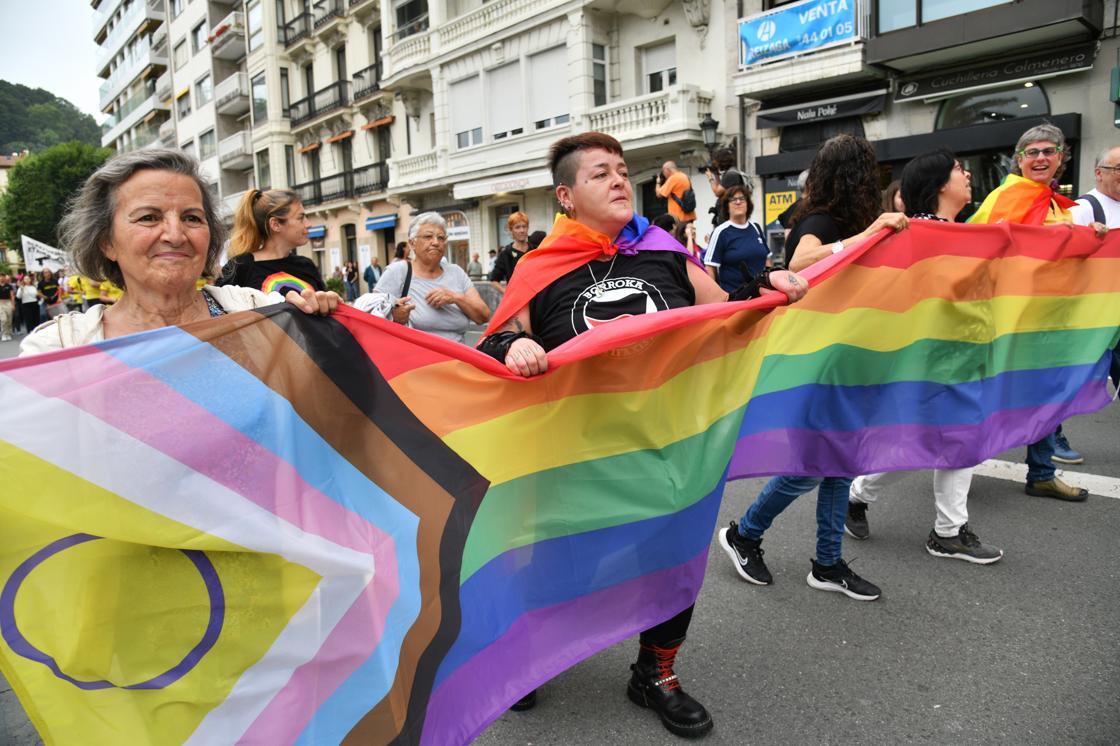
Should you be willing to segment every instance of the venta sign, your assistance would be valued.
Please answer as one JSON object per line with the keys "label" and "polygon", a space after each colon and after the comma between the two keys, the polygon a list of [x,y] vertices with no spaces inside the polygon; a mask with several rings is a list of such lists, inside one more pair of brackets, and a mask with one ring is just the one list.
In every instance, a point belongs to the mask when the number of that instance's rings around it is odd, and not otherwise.
{"label": "venta sign", "polygon": [[855,0],[804,0],[804,1],[739,20],[740,54],[740,66],[747,66],[814,50],[856,38]]}

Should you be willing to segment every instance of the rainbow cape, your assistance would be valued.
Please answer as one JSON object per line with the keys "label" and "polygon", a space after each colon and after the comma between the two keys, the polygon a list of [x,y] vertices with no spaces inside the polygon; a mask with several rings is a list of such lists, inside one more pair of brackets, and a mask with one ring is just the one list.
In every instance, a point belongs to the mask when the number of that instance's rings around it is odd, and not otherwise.
{"label": "rainbow cape", "polygon": [[969,218],[968,222],[974,224],[1006,222],[1030,225],[1043,225],[1047,223],[1052,200],[1059,216],[1065,214],[1061,222],[1073,223],[1069,216],[1069,209],[1077,203],[1055,192],[1049,187],[1015,174],[1008,174],[1002,183],[988,195],[974,214]]}
{"label": "rainbow cape", "polygon": [[1117,341],[1120,312],[1120,235],[1097,240],[1088,229],[916,222],[889,240],[880,235],[812,267],[813,291],[794,307],[775,294],[743,303],[687,308],[609,323],[550,352],[549,374],[521,380],[478,351],[345,309],[328,319],[308,317],[283,305],[0,364],[0,665],[46,743],[454,744],[468,742],[523,694],[605,647],[667,618],[693,602],[700,587],[725,479],[774,473],[826,475],[971,465],[1008,447],[1034,441],[1065,418],[1106,405],[1107,352]]}

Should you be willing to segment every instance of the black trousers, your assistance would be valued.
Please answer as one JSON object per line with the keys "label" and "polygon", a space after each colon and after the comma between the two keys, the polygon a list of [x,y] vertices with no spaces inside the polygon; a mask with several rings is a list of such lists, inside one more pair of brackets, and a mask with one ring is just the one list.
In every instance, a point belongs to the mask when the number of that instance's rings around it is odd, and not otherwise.
{"label": "black trousers", "polygon": [[655,645],[659,647],[667,647],[678,642],[685,637],[693,614],[694,606],[693,604],[673,617],[661,623],[642,632],[640,636],[640,643],[648,645]]}

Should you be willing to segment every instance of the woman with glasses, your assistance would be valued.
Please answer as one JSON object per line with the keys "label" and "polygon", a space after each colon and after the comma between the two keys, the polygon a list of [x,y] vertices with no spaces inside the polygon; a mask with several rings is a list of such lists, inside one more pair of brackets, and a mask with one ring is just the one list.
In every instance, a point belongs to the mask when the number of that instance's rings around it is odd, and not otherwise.
{"label": "woman with glasses", "polygon": [[[1015,164],[1012,171],[998,188],[989,194],[969,222],[974,223],[995,223],[1004,222],[1036,225],[1074,224],[1070,208],[1077,204],[1056,191],[1057,182],[1071,156],[1062,131],[1052,124],[1042,124],[1027,130],[1019,139],[1015,151]],[[1028,473],[1025,488],[1026,494],[1070,501],[1087,500],[1088,491],[1068,484],[1056,477],[1055,461],[1070,464],[1083,464],[1083,456],[1071,447],[1059,426],[1056,432],[1029,446],[1027,454]],[[1098,222],[1090,224],[1099,238],[1107,234],[1108,227]]]}
{"label": "woman with glasses", "polygon": [[235,214],[233,233],[229,245],[229,260],[223,268],[217,284],[221,286],[234,285],[283,294],[292,289],[299,293],[307,289],[324,292],[326,288],[317,266],[309,259],[295,253],[296,248],[308,242],[308,221],[298,194],[289,190],[254,190],[246,192]]}
{"label": "woman with glasses", "polygon": [[729,215],[729,219],[717,226],[710,239],[704,260],[708,273],[723,289],[729,293],[760,274],[769,264],[769,251],[759,227],[748,222],[748,217],[753,209],[749,191],[744,185],[728,187],[724,193],[722,211]]}
{"label": "woman with glasses", "polygon": [[387,294],[393,304],[390,318],[395,322],[462,343],[470,321],[481,325],[489,319],[490,311],[465,271],[456,264],[442,264],[446,248],[447,223],[438,213],[428,212],[414,217],[410,223],[408,244],[415,256],[413,261],[399,261],[389,265],[374,288],[375,292]]}

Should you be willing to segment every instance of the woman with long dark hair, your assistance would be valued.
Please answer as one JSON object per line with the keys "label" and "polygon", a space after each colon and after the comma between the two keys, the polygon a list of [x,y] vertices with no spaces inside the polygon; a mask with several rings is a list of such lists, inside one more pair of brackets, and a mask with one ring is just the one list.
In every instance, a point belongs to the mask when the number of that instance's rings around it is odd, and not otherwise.
{"label": "woman with long dark hair", "polygon": [[[816,154],[809,171],[806,194],[795,213],[793,227],[787,241],[787,262],[791,270],[800,270],[886,227],[899,231],[907,226],[907,217],[900,213],[880,213],[881,196],[878,184],[878,169],[873,149],[865,139],[842,134],[827,141]],[[855,600],[872,601],[881,596],[881,590],[852,571],[842,558],[842,541],[849,500],[850,477],[828,477],[776,476],[769,481],[741,519],[719,533],[719,544],[732,560],[740,577],[756,585],[769,585],[773,578],[762,558],[761,540],[768,527],[796,498],[818,487],[816,556],[806,580],[812,588],[840,592]]]}

